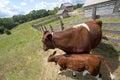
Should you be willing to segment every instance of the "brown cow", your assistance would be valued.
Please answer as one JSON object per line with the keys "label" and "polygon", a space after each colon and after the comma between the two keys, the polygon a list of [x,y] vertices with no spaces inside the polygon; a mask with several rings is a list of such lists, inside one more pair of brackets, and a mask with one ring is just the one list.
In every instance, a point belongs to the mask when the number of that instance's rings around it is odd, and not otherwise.
{"label": "brown cow", "polygon": [[[64,71],[70,69],[68,70],[77,71],[79,72],[83,71],[83,76],[87,75],[85,74],[90,74],[96,78],[98,79],[96,80],[102,80],[102,75],[100,71],[101,62],[103,61],[106,67],[106,68],[110,74],[111,79],[113,80],[115,76],[112,74],[112,71],[109,65],[107,60],[103,57],[98,55],[88,54],[70,54],[56,55],[55,57],[56,52],[56,51],[48,57],[48,62],[54,62],[58,64],[59,64],[60,68],[60,71],[57,73],[62,73]],[[75,76],[75,73],[74,74]]]}
{"label": "brown cow", "polygon": [[88,53],[92,50],[90,49],[93,49],[100,43],[102,35],[102,31],[101,29],[102,23],[103,22],[94,20],[92,21],[88,21],[82,24],[81,24],[74,26],[71,28],[61,31],[50,33],[49,31],[45,31],[43,35],[42,41],[43,43],[43,48],[45,51],[49,49],[59,48],[60,49],[64,51],[68,54],[73,53],[86,53],[84,52]]}

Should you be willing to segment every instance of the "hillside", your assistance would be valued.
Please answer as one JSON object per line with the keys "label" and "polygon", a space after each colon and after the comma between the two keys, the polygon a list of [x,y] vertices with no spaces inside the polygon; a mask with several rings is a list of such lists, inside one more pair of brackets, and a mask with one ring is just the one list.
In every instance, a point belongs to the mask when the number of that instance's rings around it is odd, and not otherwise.
{"label": "hillside", "polygon": [[[22,24],[13,29],[11,35],[0,35],[0,80],[76,80],[80,79],[79,80],[84,78],[86,80],[95,80],[94,78],[88,75],[86,77],[82,77],[82,73],[77,73],[77,77],[73,77],[72,74],[72,72],[67,71],[67,72],[61,75],[56,74],[59,70],[59,66],[54,64],[55,63],[48,63],[47,61],[47,57],[54,51],[50,50],[46,52],[44,52],[42,48],[42,41],[41,43],[42,32],[39,31],[33,28],[31,25],[40,21],[40,19],[37,20],[33,21]],[[119,78],[120,72],[120,63],[119,65],[120,59],[120,44],[116,43],[117,42],[105,41],[103,40],[101,44],[95,49],[94,54],[98,54],[102,55],[108,59],[113,70],[115,75],[116,75],[116,79],[114,80],[120,80],[120,76]],[[103,80],[110,80],[109,75],[106,70],[103,64],[102,63],[102,68],[101,70],[103,74]],[[80,18],[80,17],[77,16],[75,17],[67,18],[62,21],[67,22]],[[55,21],[48,24],[46,25],[52,24],[57,25],[55,24],[60,22],[59,21]],[[57,49],[58,53],[62,54],[63,52]],[[44,20],[47,18],[43,19],[42,17],[42,20]]]}
{"label": "hillside", "polygon": [[29,23],[25,23],[18,26],[12,30],[12,34],[8,36],[9,35],[0,35],[0,80],[38,80],[38,79],[40,76],[41,68],[39,68],[43,66],[41,64],[42,58],[42,54],[44,53],[41,49],[41,40],[40,42],[41,37],[41,33],[35,29],[31,27],[31,22],[27,22]]}

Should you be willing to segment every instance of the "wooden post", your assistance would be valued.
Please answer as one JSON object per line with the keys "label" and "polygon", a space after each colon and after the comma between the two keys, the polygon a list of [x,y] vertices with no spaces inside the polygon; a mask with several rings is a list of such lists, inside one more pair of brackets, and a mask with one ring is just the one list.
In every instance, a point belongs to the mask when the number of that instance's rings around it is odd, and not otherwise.
{"label": "wooden post", "polygon": [[92,19],[95,20],[96,18],[96,7],[93,7],[92,12]]}
{"label": "wooden post", "polygon": [[41,27],[41,28],[44,33],[44,30],[42,26]]}
{"label": "wooden post", "polygon": [[47,31],[46,25],[45,27],[44,25],[44,29]]}
{"label": "wooden post", "polygon": [[65,29],[64,28],[63,26],[64,24],[62,21],[62,17],[60,15],[59,20],[60,18],[61,30]]}
{"label": "wooden post", "polygon": [[50,28],[52,32],[54,32],[52,26],[50,24]]}
{"label": "wooden post", "polygon": [[41,25],[38,29],[41,31],[43,31],[41,27]]}

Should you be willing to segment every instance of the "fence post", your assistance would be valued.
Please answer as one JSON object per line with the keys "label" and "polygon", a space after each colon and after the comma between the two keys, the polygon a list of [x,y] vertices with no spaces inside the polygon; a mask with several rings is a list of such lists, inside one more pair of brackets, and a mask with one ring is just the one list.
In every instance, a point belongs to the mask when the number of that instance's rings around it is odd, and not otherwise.
{"label": "fence post", "polygon": [[44,30],[42,26],[41,27],[41,28],[44,33]]}
{"label": "fence post", "polygon": [[42,31],[41,27],[38,27],[38,30]]}
{"label": "fence post", "polygon": [[50,28],[52,32],[54,32],[52,26],[50,24]]}
{"label": "fence post", "polygon": [[62,21],[62,17],[61,16],[59,17],[60,21],[61,28],[63,31],[64,27],[63,28],[64,23]]}
{"label": "fence post", "polygon": [[44,29],[47,31],[46,25],[45,27],[44,25]]}
{"label": "fence post", "polygon": [[96,7],[93,7],[92,10],[92,19],[95,20],[96,18]]}

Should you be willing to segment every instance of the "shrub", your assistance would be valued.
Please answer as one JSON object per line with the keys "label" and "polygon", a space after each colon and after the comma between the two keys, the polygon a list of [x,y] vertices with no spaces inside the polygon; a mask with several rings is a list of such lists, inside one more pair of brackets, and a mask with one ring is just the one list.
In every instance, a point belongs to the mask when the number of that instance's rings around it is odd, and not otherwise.
{"label": "shrub", "polygon": [[12,34],[11,33],[8,29],[3,26],[0,26],[0,34],[2,34],[6,33],[8,35]]}
{"label": "shrub", "polygon": [[11,33],[8,29],[5,29],[4,32],[5,33],[8,35],[12,34]]}
{"label": "shrub", "polygon": [[0,26],[0,34],[3,34],[5,29],[4,26]]}

